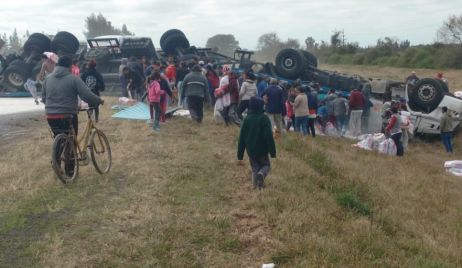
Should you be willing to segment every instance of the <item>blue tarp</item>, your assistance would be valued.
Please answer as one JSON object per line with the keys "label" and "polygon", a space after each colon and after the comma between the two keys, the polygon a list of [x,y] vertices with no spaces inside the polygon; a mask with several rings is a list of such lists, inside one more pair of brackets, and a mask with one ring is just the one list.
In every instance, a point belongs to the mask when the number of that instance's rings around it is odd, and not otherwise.
{"label": "blue tarp", "polygon": [[149,120],[150,118],[149,107],[147,104],[140,102],[133,106],[116,113],[111,117],[115,118],[124,119],[145,120]]}
{"label": "blue tarp", "polygon": [[[114,118],[124,119],[143,120],[149,120],[150,118],[149,105],[145,104],[147,103],[140,102],[135,105],[122,110],[111,116]],[[171,115],[176,111],[182,108],[180,107],[171,107],[167,109],[166,114],[167,116]]]}

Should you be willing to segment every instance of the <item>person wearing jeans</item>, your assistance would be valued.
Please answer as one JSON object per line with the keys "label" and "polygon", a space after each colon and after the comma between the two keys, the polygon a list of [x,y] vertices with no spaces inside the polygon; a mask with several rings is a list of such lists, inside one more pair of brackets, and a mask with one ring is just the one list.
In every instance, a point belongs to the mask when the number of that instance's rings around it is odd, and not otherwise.
{"label": "person wearing jeans", "polygon": [[210,102],[210,97],[209,93],[208,82],[206,78],[202,73],[202,69],[199,65],[195,65],[192,69],[192,72],[185,77],[181,86],[181,95],[186,97],[188,108],[192,119],[199,123],[201,123],[203,119],[203,107],[204,101]]}
{"label": "person wearing jeans", "polygon": [[402,121],[401,117],[398,112],[398,107],[392,107],[391,109],[392,115],[388,124],[385,130],[387,134],[388,133],[391,134],[391,138],[394,142],[396,146],[397,150],[397,156],[403,156],[404,154],[403,146],[401,141],[402,133],[401,127],[402,123]]}
{"label": "person wearing jeans", "polygon": [[452,140],[453,134],[451,129],[453,124],[452,120],[453,120],[451,116],[448,113],[448,108],[445,106],[446,107],[442,107],[442,110],[443,114],[440,120],[440,130],[443,143],[446,150],[446,152],[451,153],[453,152]]}
{"label": "person wearing jeans", "polygon": [[270,81],[270,85],[267,89],[262,92],[262,97],[265,101],[266,105],[266,111],[270,118],[273,128],[276,127],[276,133],[282,134],[282,130],[283,124],[282,115],[285,114],[285,103],[284,105],[285,100],[284,93],[281,87],[278,86],[278,81],[273,78]]}
{"label": "person wearing jeans", "polygon": [[264,102],[261,98],[254,96],[249,100],[249,112],[242,122],[239,138],[237,156],[238,160],[243,160],[245,150],[249,158],[252,171],[252,181],[254,190],[258,187],[260,189],[264,188],[264,181],[270,171],[271,167],[269,155],[274,159],[276,156],[276,148],[272,132],[270,121],[263,111]]}
{"label": "person wearing jeans", "polygon": [[[302,92],[301,88],[297,88],[296,91],[297,96],[296,97],[293,104],[293,108],[295,116],[295,131],[300,132],[304,135],[308,135],[308,129],[307,131],[309,113],[308,104],[308,100],[307,95],[303,92]],[[313,126],[314,128],[314,123]]]}

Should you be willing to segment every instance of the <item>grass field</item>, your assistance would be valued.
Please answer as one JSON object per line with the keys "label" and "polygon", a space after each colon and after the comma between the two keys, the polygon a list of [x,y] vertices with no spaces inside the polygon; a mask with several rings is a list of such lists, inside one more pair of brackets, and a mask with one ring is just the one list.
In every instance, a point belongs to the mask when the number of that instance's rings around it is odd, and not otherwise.
{"label": "grass field", "polygon": [[226,127],[214,121],[208,111],[204,124],[198,125],[184,118],[174,118],[162,125],[161,132],[153,135],[145,122],[115,120],[110,118],[110,104],[115,99],[107,99],[99,127],[108,135],[113,151],[113,168],[108,175],[99,176],[91,166],[81,168],[78,180],[73,185],[63,186],[55,177],[50,166],[51,138],[45,122],[25,119],[17,123],[16,128],[28,128],[29,134],[15,137],[13,144],[0,141],[0,267],[260,267],[264,263],[274,262],[281,267],[462,267],[462,179],[447,174],[442,167],[445,160],[462,158],[461,143],[457,137],[454,156],[446,156],[440,143],[411,142],[409,150],[401,160],[351,148],[351,140],[322,137],[305,139],[291,132],[277,142],[277,159],[273,161],[273,168],[264,191],[251,190],[249,163],[241,166],[236,160],[237,127]]}

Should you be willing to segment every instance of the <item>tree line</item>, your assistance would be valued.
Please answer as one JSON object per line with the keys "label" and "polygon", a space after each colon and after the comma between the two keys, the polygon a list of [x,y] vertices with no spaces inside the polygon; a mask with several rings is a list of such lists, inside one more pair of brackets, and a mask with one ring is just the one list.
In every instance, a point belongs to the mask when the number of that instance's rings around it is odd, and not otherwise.
{"label": "tree line", "polygon": [[[420,45],[411,45],[410,40],[401,40],[391,37],[386,37],[378,39],[375,46],[362,47],[356,42],[345,42],[344,33],[339,31],[335,31],[328,42],[322,40],[318,41],[311,37],[307,37],[302,45],[297,39],[288,38],[287,40],[283,40],[274,32],[264,34],[259,37],[255,56],[257,61],[265,62],[268,61],[273,61],[280,50],[286,48],[303,49],[311,52],[316,55],[321,63],[336,64],[375,65],[397,67],[422,68],[445,68],[462,69],[462,15],[458,16],[453,15],[446,20],[437,32],[437,41],[432,44]],[[217,51],[232,56],[230,52],[239,47],[239,43],[233,35],[216,35],[208,39],[207,46],[213,48]],[[234,44],[231,49],[228,44]],[[221,48],[226,46],[226,50]]]}
{"label": "tree line", "polygon": [[[362,47],[356,42],[345,42],[344,32],[337,31],[332,34],[329,41],[318,41],[309,36],[301,44],[299,40],[292,38],[283,41],[276,32],[265,33],[258,38],[255,56],[256,60],[262,62],[273,61],[279,51],[285,48],[304,49],[309,51],[316,55],[321,63],[336,64],[376,65],[398,67],[423,68],[449,68],[462,69],[462,15],[454,15],[445,20],[437,33],[437,41],[432,44],[420,45],[411,45],[410,40],[401,40],[391,37],[379,38],[374,46]],[[105,35],[135,35],[123,23],[121,29],[114,26],[111,21],[100,14],[91,13],[85,20],[85,29],[82,33],[88,38]],[[212,48],[213,50],[229,56],[233,56],[235,49],[239,48],[239,42],[233,34],[218,34],[209,38],[206,43],[206,47]],[[15,28],[11,35],[4,33],[0,37],[5,44],[3,54],[19,52],[29,35],[28,29],[22,37]]]}

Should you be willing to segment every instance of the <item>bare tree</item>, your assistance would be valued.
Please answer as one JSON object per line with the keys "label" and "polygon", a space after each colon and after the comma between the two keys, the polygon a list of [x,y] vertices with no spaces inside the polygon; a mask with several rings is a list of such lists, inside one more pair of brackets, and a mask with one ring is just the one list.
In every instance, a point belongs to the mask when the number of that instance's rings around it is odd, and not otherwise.
{"label": "bare tree", "polygon": [[445,43],[456,43],[462,45],[462,15],[456,16],[457,15],[452,15],[446,20],[438,31],[437,36],[438,40]]}

